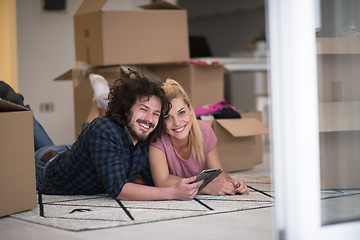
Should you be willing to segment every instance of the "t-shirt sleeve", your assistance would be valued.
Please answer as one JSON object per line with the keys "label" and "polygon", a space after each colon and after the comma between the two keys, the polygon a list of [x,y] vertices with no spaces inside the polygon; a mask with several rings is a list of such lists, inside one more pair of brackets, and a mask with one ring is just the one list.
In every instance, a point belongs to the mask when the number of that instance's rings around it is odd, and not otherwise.
{"label": "t-shirt sleeve", "polygon": [[165,148],[164,139],[167,136],[162,135],[162,137],[157,139],[156,142],[151,142],[151,145],[154,146],[164,152],[166,152]]}
{"label": "t-shirt sleeve", "polygon": [[210,151],[216,146],[217,142],[217,138],[210,124],[207,122],[199,120],[198,122],[203,136],[204,144],[204,151],[206,157]]}

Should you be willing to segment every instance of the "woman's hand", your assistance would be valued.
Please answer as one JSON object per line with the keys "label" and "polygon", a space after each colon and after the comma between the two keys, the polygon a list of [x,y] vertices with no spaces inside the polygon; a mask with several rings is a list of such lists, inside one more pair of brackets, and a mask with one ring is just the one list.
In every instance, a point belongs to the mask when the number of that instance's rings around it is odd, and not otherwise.
{"label": "woman's hand", "polygon": [[202,194],[217,195],[233,195],[237,193],[244,194],[249,194],[249,190],[245,183],[241,180],[237,180],[227,179],[223,177],[217,177],[210,183],[201,191]]}
{"label": "woman's hand", "polygon": [[200,181],[195,183],[190,183],[196,179],[196,176],[189,178],[183,178],[174,185],[171,187],[173,192],[173,197],[174,199],[185,200],[191,200],[195,197],[198,192],[199,187],[200,187],[203,182],[203,180]]}
{"label": "woman's hand", "polygon": [[230,179],[232,180],[227,180],[232,183],[235,189],[235,193],[245,194],[249,194],[249,190],[247,186],[243,181],[239,180],[234,180]]}
{"label": "woman's hand", "polygon": [[234,184],[225,178],[223,177],[217,177],[204,188],[204,189],[200,192],[204,194],[215,195],[233,195],[236,193],[235,190]]}

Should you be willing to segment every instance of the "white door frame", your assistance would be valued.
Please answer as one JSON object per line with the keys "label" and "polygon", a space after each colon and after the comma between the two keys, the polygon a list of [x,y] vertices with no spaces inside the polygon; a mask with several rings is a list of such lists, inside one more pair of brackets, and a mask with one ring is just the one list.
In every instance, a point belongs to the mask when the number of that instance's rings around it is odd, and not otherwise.
{"label": "white door frame", "polygon": [[321,227],[320,182],[318,120],[318,110],[315,26],[315,9],[316,1],[310,0],[267,0],[267,6],[270,71],[271,115],[270,119],[271,133],[271,148],[276,202],[275,213],[276,239],[286,240],[293,239],[308,240],[337,239],[359,239],[360,233],[360,222],[338,224]]}

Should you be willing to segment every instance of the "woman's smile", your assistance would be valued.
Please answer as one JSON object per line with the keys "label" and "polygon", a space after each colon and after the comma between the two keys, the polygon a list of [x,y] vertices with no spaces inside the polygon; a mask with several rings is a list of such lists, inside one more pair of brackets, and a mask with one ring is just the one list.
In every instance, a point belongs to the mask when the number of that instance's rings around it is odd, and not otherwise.
{"label": "woman's smile", "polygon": [[175,132],[180,133],[184,131],[186,126],[186,125],[180,128],[177,128],[173,129]]}

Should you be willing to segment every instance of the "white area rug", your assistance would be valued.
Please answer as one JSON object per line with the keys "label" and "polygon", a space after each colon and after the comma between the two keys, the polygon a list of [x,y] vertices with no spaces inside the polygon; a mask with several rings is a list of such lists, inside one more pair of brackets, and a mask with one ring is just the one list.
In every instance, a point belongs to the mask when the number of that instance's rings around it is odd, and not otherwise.
{"label": "white area rug", "polygon": [[107,195],[77,196],[42,195],[43,209],[43,216],[40,216],[40,210],[39,206],[35,209],[16,214],[11,215],[11,217],[27,221],[44,225],[72,231],[80,231],[124,226],[176,219],[240,211],[269,207],[273,206],[273,200],[271,186],[269,177],[241,176],[233,176],[246,182],[250,188],[250,195],[216,196],[198,195],[193,201],[116,201]]}
{"label": "white area rug", "polygon": [[[274,206],[274,194],[272,188],[271,181],[268,176],[253,176],[241,175],[241,173],[230,173],[229,175],[234,179],[240,179],[244,180],[250,189],[250,195],[218,196],[198,195],[193,201],[117,201],[107,195],[73,196],[42,195],[43,207],[43,216],[40,216],[40,210],[39,206],[35,209],[16,214],[10,216],[14,218],[53,227],[71,231],[81,231],[126,226],[137,224],[142,224],[159,221],[164,221],[183,218],[194,217],[216,214],[223,214],[231,212],[245,211]],[[321,195],[322,201],[328,201],[321,204],[325,207],[332,208],[331,202],[342,200],[339,198],[357,196],[356,201],[359,201],[360,190],[335,190],[322,190]],[[324,223],[332,223],[338,221],[339,212],[332,213],[328,211],[329,216],[325,216]]]}

